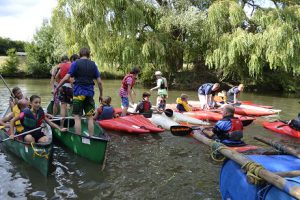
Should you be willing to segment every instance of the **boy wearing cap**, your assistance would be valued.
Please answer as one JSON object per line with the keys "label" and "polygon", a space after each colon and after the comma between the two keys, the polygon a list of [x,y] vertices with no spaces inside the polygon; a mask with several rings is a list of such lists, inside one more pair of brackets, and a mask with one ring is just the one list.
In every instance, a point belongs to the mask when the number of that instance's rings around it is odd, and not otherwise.
{"label": "boy wearing cap", "polygon": [[176,107],[179,112],[185,112],[192,111],[192,109],[190,105],[188,103],[188,95],[184,94],[181,94],[180,98],[177,98],[176,101],[177,105]]}
{"label": "boy wearing cap", "polygon": [[137,112],[144,115],[147,119],[148,118],[152,117],[152,111],[151,109],[152,105],[149,98],[150,98],[151,94],[148,92],[144,92],[142,96],[143,100],[138,104],[135,110],[135,112]]}
{"label": "boy wearing cap", "polygon": [[129,74],[128,74],[123,78],[120,90],[119,89],[119,94],[121,98],[121,102],[123,109],[122,107],[122,112],[121,116],[125,116],[127,113],[127,112],[129,105],[129,98],[127,97],[130,97],[132,105],[134,102],[132,94],[133,92],[135,95],[133,88],[135,84],[135,81],[140,71],[138,67],[133,67]]}
{"label": "boy wearing cap", "polygon": [[150,89],[150,91],[152,91],[158,89],[157,104],[158,110],[165,110],[166,104],[166,99],[168,95],[167,89],[168,87],[166,78],[162,77],[162,73],[160,71],[156,71],[155,74],[157,81],[157,86]]}

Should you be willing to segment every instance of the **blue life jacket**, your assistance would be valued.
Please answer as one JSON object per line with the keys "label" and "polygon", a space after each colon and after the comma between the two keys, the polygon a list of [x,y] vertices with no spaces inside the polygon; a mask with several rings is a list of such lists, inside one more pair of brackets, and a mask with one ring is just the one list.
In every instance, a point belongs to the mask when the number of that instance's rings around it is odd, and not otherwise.
{"label": "blue life jacket", "polygon": [[75,83],[73,84],[82,85],[94,85],[94,81],[93,80],[95,76],[95,68],[96,64],[92,61],[88,59],[79,59],[75,61],[77,66],[77,70],[74,75],[75,79]]}
{"label": "blue life jacket", "polygon": [[102,112],[101,113],[98,117],[98,120],[102,120],[111,119],[114,117],[114,110],[112,106],[103,105],[101,108],[102,108]]}
{"label": "blue life jacket", "polygon": [[241,120],[232,116],[227,116],[217,122],[217,124],[221,122],[221,123],[224,122],[224,125],[229,122],[231,124],[231,128],[228,130],[223,130],[218,126],[217,125],[213,127],[213,133],[217,135],[217,136],[221,141],[222,143],[224,140],[237,141],[241,141],[241,139],[243,136],[243,126]]}
{"label": "blue life jacket", "polygon": [[25,108],[22,112],[24,113],[24,117],[21,121],[20,119],[22,125],[24,128],[24,132],[29,131],[33,129],[38,128],[42,123],[42,122],[45,118],[45,114],[42,108],[39,108],[39,109],[36,114],[36,116],[31,112],[30,108]]}

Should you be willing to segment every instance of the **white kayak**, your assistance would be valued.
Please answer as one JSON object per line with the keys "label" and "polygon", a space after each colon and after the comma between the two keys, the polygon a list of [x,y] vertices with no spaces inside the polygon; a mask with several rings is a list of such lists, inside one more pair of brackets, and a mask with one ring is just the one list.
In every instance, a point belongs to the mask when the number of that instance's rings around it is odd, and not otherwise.
{"label": "white kayak", "polygon": [[184,122],[184,123],[188,123],[194,125],[209,125],[209,123],[202,120],[197,119],[183,114],[178,112],[173,112],[173,116],[171,117],[170,118],[175,121],[179,123]]}
{"label": "white kayak", "polygon": [[180,125],[180,124],[176,122],[169,117],[164,114],[166,113],[161,113],[163,114],[152,114],[152,117],[147,119],[151,120],[150,121],[160,127],[164,128],[166,130],[170,130],[171,125],[172,126],[176,126]]}

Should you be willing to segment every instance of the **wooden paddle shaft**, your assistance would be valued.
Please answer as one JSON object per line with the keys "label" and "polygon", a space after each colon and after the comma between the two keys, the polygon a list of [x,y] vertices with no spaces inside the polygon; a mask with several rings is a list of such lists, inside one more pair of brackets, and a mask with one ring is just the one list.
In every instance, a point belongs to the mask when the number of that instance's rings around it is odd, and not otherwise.
{"label": "wooden paddle shaft", "polygon": [[290,177],[288,178],[296,177],[300,176],[300,170],[292,170],[294,171],[279,172],[274,173],[282,177]]}
{"label": "wooden paddle shaft", "polygon": [[[25,135],[32,132],[36,131],[43,128],[44,127],[40,127],[33,129],[29,131],[27,131],[23,133],[16,135],[14,135],[14,138],[24,135]],[[5,141],[10,140],[10,138],[7,138],[1,141],[0,142],[4,142]]]}
{"label": "wooden paddle shaft", "polygon": [[297,150],[289,146],[283,144],[279,142],[266,138],[259,136],[254,136],[254,140],[255,139],[261,142],[271,146],[280,151],[284,151],[284,152],[294,156],[298,158],[300,158],[300,152]]}
{"label": "wooden paddle shaft", "polygon": [[[295,186],[293,187],[290,186],[288,181],[278,175],[275,174],[265,169],[263,169],[259,171],[259,177],[263,179],[269,183],[284,191],[294,197],[298,199],[300,199],[300,187]],[[222,148],[218,151],[226,157],[234,161],[242,166],[249,162],[254,162],[245,156],[235,151],[230,149],[224,145],[222,145]],[[205,144],[211,146],[212,146],[213,140],[209,139],[202,135],[198,134],[198,138]]]}

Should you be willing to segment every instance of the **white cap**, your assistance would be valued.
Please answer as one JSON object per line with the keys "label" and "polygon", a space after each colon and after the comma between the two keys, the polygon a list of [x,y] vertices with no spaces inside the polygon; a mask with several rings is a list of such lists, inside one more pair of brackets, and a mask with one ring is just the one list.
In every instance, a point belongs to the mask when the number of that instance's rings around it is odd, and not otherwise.
{"label": "white cap", "polygon": [[162,76],[162,72],[160,71],[156,71],[155,74],[155,76]]}

